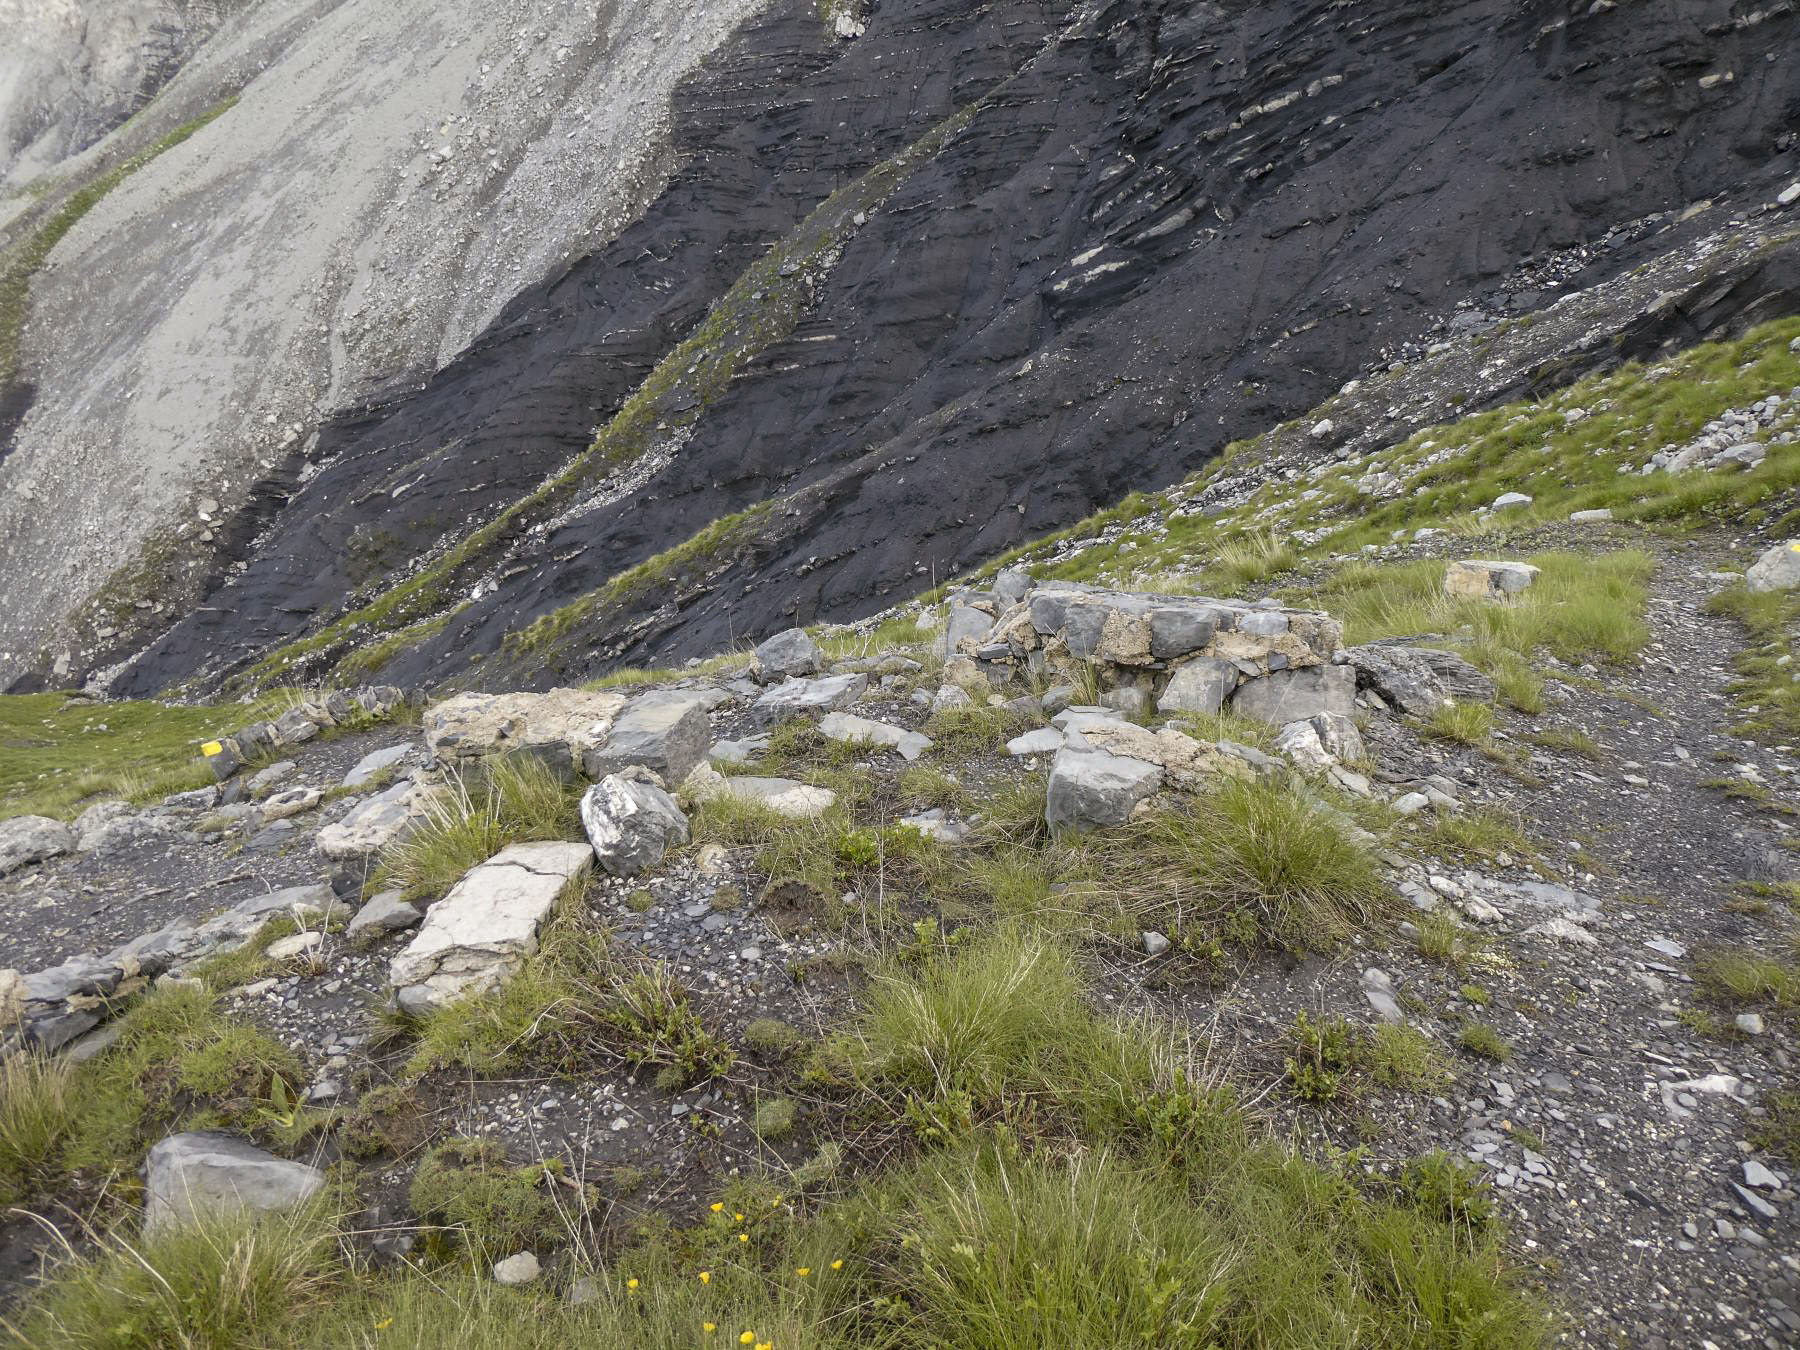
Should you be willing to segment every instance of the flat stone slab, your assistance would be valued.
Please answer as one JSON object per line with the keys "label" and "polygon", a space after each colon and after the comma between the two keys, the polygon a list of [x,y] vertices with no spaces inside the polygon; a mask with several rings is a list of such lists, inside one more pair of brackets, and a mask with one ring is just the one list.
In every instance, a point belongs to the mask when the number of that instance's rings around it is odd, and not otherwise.
{"label": "flat stone slab", "polygon": [[1027,732],[1008,741],[1005,748],[1010,756],[1019,757],[1054,753],[1062,748],[1064,741],[1063,733],[1055,727],[1045,727]]}
{"label": "flat stone slab", "polygon": [[933,746],[932,740],[925,735],[888,724],[840,712],[833,712],[822,718],[818,725],[819,732],[830,739],[853,744],[865,744],[894,750],[906,761],[915,761]]}
{"label": "flat stone slab", "polygon": [[364,757],[347,773],[342,782],[344,787],[358,787],[369,781],[384,770],[403,761],[412,752],[411,744],[404,743],[374,751]]}
{"label": "flat stone slab", "polygon": [[434,794],[434,789],[407,780],[397,783],[351,810],[342,820],[325,826],[318,833],[316,843],[320,852],[333,860],[353,860],[367,857],[396,842],[424,818],[427,805]]}
{"label": "flat stone slab", "polygon": [[543,842],[511,845],[465,875],[444,898],[431,906],[419,933],[390,964],[390,976],[400,1008],[418,1015],[464,996],[496,988],[537,945],[537,931],[566,884],[586,873],[595,861],[591,845],[583,843]]}
{"label": "flat stone slab", "polygon": [[765,807],[786,816],[798,819],[809,818],[820,815],[835,803],[836,795],[832,790],[782,778],[747,776],[729,776],[721,779],[710,792],[714,796],[726,796]]}
{"label": "flat stone slab", "polygon": [[146,1186],[145,1231],[152,1233],[233,1212],[282,1212],[298,1206],[319,1191],[326,1181],[322,1171],[303,1163],[282,1159],[233,1136],[212,1132],[191,1132],[168,1136],[151,1148],[145,1166]]}
{"label": "flat stone slab", "polygon": [[767,725],[797,716],[828,712],[849,706],[867,690],[868,681],[865,675],[858,673],[808,679],[794,678],[770,689],[758,698],[752,707],[752,715],[760,724]]}

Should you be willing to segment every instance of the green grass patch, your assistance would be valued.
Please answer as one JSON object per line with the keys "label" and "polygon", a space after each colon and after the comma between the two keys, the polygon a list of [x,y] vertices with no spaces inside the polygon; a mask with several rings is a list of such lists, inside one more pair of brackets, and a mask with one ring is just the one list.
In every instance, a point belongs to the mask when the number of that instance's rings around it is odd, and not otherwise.
{"label": "green grass patch", "polygon": [[1708,603],[1708,612],[1733,618],[1745,629],[1750,643],[1734,658],[1737,677],[1729,687],[1742,708],[1742,717],[1735,731],[1742,736],[1773,742],[1800,739],[1800,666],[1795,659],[1796,635],[1800,633],[1800,592],[1752,592],[1740,582],[1712,596]]}
{"label": "green grass patch", "polygon": [[375,891],[398,888],[410,899],[437,898],[467,872],[511,844],[522,842],[567,839],[580,836],[579,792],[555,770],[535,757],[519,756],[482,764],[452,775],[439,793],[427,801],[423,822],[384,853],[369,886]]}
{"label": "green grass patch", "polygon": [[211,769],[197,762],[202,744],[253,723],[277,718],[301,697],[296,691],[277,691],[253,703],[191,706],[144,701],[70,704],[67,694],[0,695],[0,819],[27,813],[72,818],[90,798],[119,797],[141,804],[216,781]]}

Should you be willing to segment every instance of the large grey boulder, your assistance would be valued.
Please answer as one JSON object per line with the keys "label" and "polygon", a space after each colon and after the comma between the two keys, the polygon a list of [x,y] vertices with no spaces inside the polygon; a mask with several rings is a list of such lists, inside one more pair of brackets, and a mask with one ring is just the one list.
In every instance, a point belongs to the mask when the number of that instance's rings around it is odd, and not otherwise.
{"label": "large grey boulder", "polygon": [[1767,592],[1800,588],[1800,540],[1790,540],[1771,547],[1746,572],[1746,584],[1751,592]]}
{"label": "large grey boulder", "polygon": [[433,789],[404,779],[355,807],[341,820],[327,825],[319,831],[316,843],[321,853],[334,860],[350,860],[368,857],[402,838],[424,819],[434,793]]}
{"label": "large grey boulder", "polygon": [[994,616],[983,610],[952,602],[944,631],[935,644],[936,653],[944,658],[958,653],[966,639],[979,639],[985,637],[995,625]]}
{"label": "large grey boulder", "polygon": [[177,832],[178,828],[172,820],[154,812],[139,812],[127,803],[119,801],[106,801],[89,808],[77,817],[72,827],[76,836],[76,852],[107,854],[147,840],[166,837]]}
{"label": "large grey boulder", "polygon": [[1346,656],[1361,686],[1374,690],[1381,698],[1410,716],[1427,716],[1447,700],[1488,702],[1494,698],[1495,688],[1490,678],[1455,653],[1432,648],[1377,643],[1346,649]]}
{"label": "large grey boulder", "polygon": [[617,692],[560,688],[541,693],[461,693],[428,708],[423,719],[426,742],[434,756],[448,760],[520,753],[540,758],[558,769],[568,770],[581,763],[589,749],[603,741],[627,700]]}
{"label": "large grey boulder", "polygon": [[1510,601],[1530,587],[1541,571],[1533,565],[1512,561],[1488,560],[1459,560],[1448,563],[1443,581],[1443,589],[1449,597]]}
{"label": "large grey boulder", "polygon": [[494,989],[515,970],[522,959],[536,950],[538,930],[566,884],[588,872],[594,862],[594,851],[588,843],[539,842],[511,845],[465,875],[444,898],[430,907],[424,924],[409,944],[390,964],[390,975],[400,1009],[419,1015],[464,996]]}
{"label": "large grey boulder", "polygon": [[847,707],[864,693],[868,685],[867,676],[858,673],[811,679],[792,678],[765,692],[751,708],[752,717],[761,724],[766,725],[803,715],[827,712]]}
{"label": "large grey boulder", "polygon": [[1217,713],[1239,682],[1239,670],[1232,662],[1214,658],[1201,658],[1184,663],[1175,670],[1157,701],[1158,710],[1165,713],[1185,712],[1207,714]]}
{"label": "large grey boulder", "polygon": [[76,848],[77,836],[69,826],[52,818],[27,815],[0,821],[0,875],[4,875],[20,867],[70,853]]}
{"label": "large grey boulder", "polygon": [[933,746],[932,740],[925,735],[888,724],[840,712],[833,712],[822,718],[818,725],[819,732],[829,739],[852,744],[862,744],[891,749],[908,761],[916,760]]}
{"label": "large grey boulder", "polygon": [[756,648],[754,654],[759,677],[767,683],[786,678],[816,674],[824,665],[823,652],[803,628],[791,628],[769,638]]}
{"label": "large grey boulder", "polygon": [[704,698],[679,691],[655,691],[634,699],[616,719],[604,739],[586,751],[582,762],[585,773],[594,781],[635,767],[649,769],[671,786],[678,784],[705,758],[713,739]]}
{"label": "large grey boulder", "polygon": [[324,1186],[325,1176],[317,1167],[282,1159],[233,1136],[212,1132],[190,1132],[165,1137],[150,1150],[145,1167],[146,1185],[145,1230],[149,1234],[231,1212],[284,1212],[304,1203]]}
{"label": "large grey boulder", "polygon": [[597,860],[608,873],[618,876],[632,876],[658,863],[668,848],[685,844],[690,836],[687,818],[671,795],[653,784],[615,775],[606,776],[587,790],[579,807],[584,828]]}
{"label": "large grey boulder", "polygon": [[1275,671],[1248,681],[1237,689],[1230,704],[1236,712],[1278,726],[1297,721],[1306,721],[1323,713],[1351,714],[1354,707],[1356,680],[1354,669],[1347,665],[1321,665],[1292,670]]}
{"label": "large grey boulder", "polygon": [[1103,751],[1065,746],[1053,760],[1046,798],[1046,820],[1053,832],[1123,825],[1137,804],[1160,789],[1163,771],[1151,763]]}

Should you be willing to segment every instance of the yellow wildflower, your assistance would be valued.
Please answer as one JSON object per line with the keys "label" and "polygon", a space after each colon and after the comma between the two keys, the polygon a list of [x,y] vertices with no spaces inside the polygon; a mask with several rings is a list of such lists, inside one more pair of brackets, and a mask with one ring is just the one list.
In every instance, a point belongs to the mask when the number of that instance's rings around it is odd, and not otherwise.
{"label": "yellow wildflower", "polygon": [[744,1213],[734,1213],[734,1220],[740,1223],[744,1221],[745,1217]]}
{"label": "yellow wildflower", "polygon": [[738,1240],[742,1243],[747,1243],[749,1240],[749,1236],[747,1232],[740,1232],[738,1235]]}
{"label": "yellow wildflower", "polygon": [[630,1277],[626,1282],[626,1288],[629,1290],[636,1290],[640,1283],[637,1277]]}
{"label": "yellow wildflower", "polygon": [[757,1342],[754,1350],[773,1350],[772,1346],[772,1342]]}
{"label": "yellow wildflower", "polygon": [[802,1266],[797,1268],[796,1272],[798,1276],[803,1278],[809,1276],[811,1272],[811,1267]]}
{"label": "yellow wildflower", "polygon": [[390,1316],[374,1322],[374,1329],[378,1331],[383,1331],[389,1328],[393,1324],[394,1318]]}
{"label": "yellow wildflower", "polygon": [[830,1263],[830,1268],[835,1271],[837,1270],[841,1270],[844,1264],[844,1260],[840,1258],[835,1260]]}
{"label": "yellow wildflower", "polygon": [[704,1334],[711,1335],[715,1333],[717,1329],[717,1324],[712,1322],[703,1322],[702,1326]]}
{"label": "yellow wildflower", "polygon": [[711,1205],[711,1211],[714,1213],[719,1213],[723,1211],[724,1207],[723,1202],[716,1202]]}
{"label": "yellow wildflower", "polygon": [[746,1331],[740,1334],[739,1340],[740,1344],[751,1345],[755,1340],[755,1334],[751,1331]]}
{"label": "yellow wildflower", "polygon": [[703,1270],[698,1273],[698,1278],[702,1284],[709,1284],[711,1276],[709,1271]]}

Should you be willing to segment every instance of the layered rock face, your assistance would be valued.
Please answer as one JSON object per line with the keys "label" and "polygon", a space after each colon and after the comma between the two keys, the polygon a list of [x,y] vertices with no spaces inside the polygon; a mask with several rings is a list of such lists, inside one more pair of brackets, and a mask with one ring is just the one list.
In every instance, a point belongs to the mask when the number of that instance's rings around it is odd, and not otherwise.
{"label": "layered rock face", "polygon": [[[327,635],[281,669],[286,678],[324,675],[347,651],[405,626],[383,678],[541,687],[617,663],[667,661],[817,619],[854,618],[1141,487],[1163,486],[1242,436],[1311,407],[1361,369],[1440,335],[1525,314],[1723,228],[1794,178],[1795,18],[1785,5],[1746,14],[1723,0],[1589,8],[1452,0],[1374,9],[1304,0],[1257,4],[887,1],[852,41],[826,31],[811,0],[778,0],[749,20],[680,88],[669,183],[611,243],[561,235],[568,266],[540,285],[513,266],[439,329],[442,356],[495,310],[499,318],[432,376],[328,419],[314,442],[307,419],[352,402],[365,333],[397,329],[408,373],[422,350],[400,293],[369,281],[356,320],[331,328],[328,397],[275,415],[254,505],[219,541],[208,597],[112,684],[123,693],[220,678],[285,643]],[[1635,336],[1640,345],[1729,327],[1800,291],[1800,250],[1788,239],[1715,287],[1698,320],[1675,310]],[[51,571],[30,548],[33,595],[8,635],[11,675],[41,665]],[[636,584],[606,587],[635,566],[744,511],[736,526]],[[404,605],[329,631],[418,572]],[[418,197],[441,138],[408,141]],[[72,660],[75,675],[128,654],[98,644]],[[473,173],[477,141],[450,145],[449,174]],[[435,209],[487,215],[453,192]],[[515,201],[510,178],[492,189],[502,214]],[[241,106],[196,142],[225,137]]]}
{"label": "layered rock face", "polygon": [[[306,473],[311,440],[321,421],[393,385],[416,384],[497,320],[506,303],[610,237],[660,189],[668,166],[671,91],[759,0],[688,0],[303,0],[244,9],[169,84],[141,128],[126,128],[117,159],[233,95],[237,104],[189,140],[129,175],[74,225],[33,279],[16,392],[5,403],[24,417],[0,428],[0,531],[10,562],[0,580],[0,675],[16,672],[69,610],[116,570],[145,556],[184,562],[234,537],[224,520],[292,489]],[[47,36],[60,20],[34,0],[21,31]],[[85,160],[58,172],[77,184],[104,167]],[[12,235],[26,237],[36,217],[16,221]]]}

